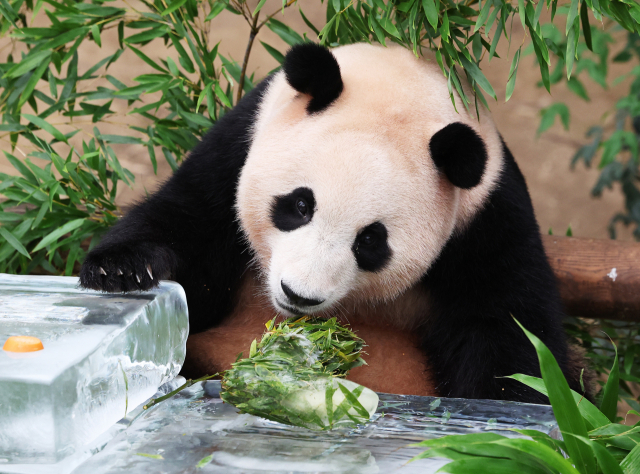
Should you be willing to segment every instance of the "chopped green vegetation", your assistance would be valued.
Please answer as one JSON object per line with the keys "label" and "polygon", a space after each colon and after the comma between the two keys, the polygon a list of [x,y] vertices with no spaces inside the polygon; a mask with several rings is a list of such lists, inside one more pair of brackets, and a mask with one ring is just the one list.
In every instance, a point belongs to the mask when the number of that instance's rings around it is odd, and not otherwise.
{"label": "chopped green vegetation", "polygon": [[137,453],[136,453],[137,456],[140,456],[155,459],[162,460],[164,459],[162,455],[158,454]]}
{"label": "chopped green vegetation", "polygon": [[378,398],[374,392],[355,383],[343,379],[352,368],[366,364],[360,355],[365,342],[351,331],[339,325],[335,318],[326,320],[308,317],[287,319],[276,326],[273,319],[266,324],[267,330],[260,342],[253,341],[248,358],[237,360],[223,376],[221,398],[244,412],[283,423],[314,429],[327,430],[339,425],[367,422],[377,408]]}

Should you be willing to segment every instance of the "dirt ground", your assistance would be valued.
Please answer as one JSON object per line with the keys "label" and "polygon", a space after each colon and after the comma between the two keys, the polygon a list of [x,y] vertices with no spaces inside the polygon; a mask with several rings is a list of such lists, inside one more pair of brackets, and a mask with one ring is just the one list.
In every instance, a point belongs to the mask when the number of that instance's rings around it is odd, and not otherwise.
{"label": "dirt ground", "polygon": [[[482,68],[496,90],[500,101],[490,104],[497,125],[526,177],[542,232],[551,228],[562,235],[570,225],[575,236],[607,238],[607,227],[610,217],[624,208],[620,190],[607,191],[601,198],[595,199],[590,196],[590,191],[598,176],[598,169],[586,169],[581,164],[574,170],[570,170],[570,160],[579,146],[585,142],[584,134],[591,125],[604,122],[603,116],[626,91],[626,84],[604,91],[598,86],[585,81],[592,100],[586,103],[562,86],[552,88],[552,95],[535,85],[539,75],[532,56],[522,57],[514,94],[508,103],[504,103],[504,92],[512,56],[504,47],[498,50],[503,59],[494,58],[490,63],[485,61]],[[145,150],[139,150],[132,146],[118,145],[116,150],[123,165],[136,175],[136,184],[132,190],[122,186],[118,195],[118,202],[125,207],[153,190],[171,174],[167,163],[159,162],[158,176],[155,176]],[[249,35],[249,28],[242,17],[223,12],[212,23],[212,43],[220,41],[220,52],[237,60],[242,60]],[[278,64],[260,44],[259,39],[285,51],[287,46],[272,32],[263,27],[254,45],[249,62],[248,71],[255,71],[257,78],[264,76]],[[572,112],[571,128],[567,133],[558,123],[538,139],[535,132],[539,122],[539,111],[557,100],[564,100]],[[117,39],[114,32],[103,33],[103,45],[101,49],[89,42],[80,49],[80,71],[85,70],[97,60],[115,50]],[[110,69],[110,73],[129,85],[134,84],[133,77],[150,71],[133,53],[128,52]],[[324,24],[324,7],[320,2],[301,0],[299,4],[309,19],[319,28]],[[285,11],[284,18],[277,16],[298,31],[310,33],[295,7]],[[152,43],[145,47],[147,54],[162,57],[173,53],[165,50],[162,44]],[[519,22],[515,20],[513,42],[520,45],[523,32]],[[0,172],[15,173],[14,169],[0,157]],[[276,11],[280,2],[269,0],[264,11]],[[618,239],[631,239],[630,231],[620,230]],[[610,71],[610,79],[626,71],[618,67]],[[106,126],[102,133],[122,133],[122,129],[118,130]],[[8,142],[2,141],[0,149],[8,149]],[[7,39],[0,39],[0,47],[6,45]]]}

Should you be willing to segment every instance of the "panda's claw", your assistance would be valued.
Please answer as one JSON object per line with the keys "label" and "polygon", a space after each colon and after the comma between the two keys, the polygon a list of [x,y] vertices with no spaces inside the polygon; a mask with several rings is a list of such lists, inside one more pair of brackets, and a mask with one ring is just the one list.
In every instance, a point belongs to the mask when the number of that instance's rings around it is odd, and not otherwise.
{"label": "panda's claw", "polygon": [[123,275],[123,273],[121,269],[119,267],[117,270],[117,275],[119,276]]}
{"label": "panda's claw", "polygon": [[100,273],[101,274],[106,276],[107,274],[107,272],[101,267],[99,267]]}
{"label": "panda's claw", "polygon": [[151,279],[152,280],[153,280],[153,276],[150,264],[147,264],[146,269],[148,274]]}
{"label": "panda's claw", "polygon": [[136,274],[135,276],[138,283],[139,283],[141,282],[140,277]]}

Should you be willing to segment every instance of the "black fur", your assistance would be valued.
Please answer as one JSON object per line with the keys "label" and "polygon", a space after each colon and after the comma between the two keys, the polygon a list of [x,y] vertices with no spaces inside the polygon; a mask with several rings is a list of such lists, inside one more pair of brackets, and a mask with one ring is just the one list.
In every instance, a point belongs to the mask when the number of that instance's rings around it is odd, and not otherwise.
{"label": "black fur", "polygon": [[431,157],[435,163],[445,174],[451,183],[460,188],[467,189],[474,187],[479,184],[483,176],[487,158],[486,148],[482,139],[469,126],[459,122],[455,122],[448,125],[433,135],[429,145]]}
{"label": "black fur", "polygon": [[356,259],[359,268],[365,271],[371,272],[375,272],[384,268],[391,258],[392,252],[388,244],[387,239],[388,235],[386,227],[381,222],[376,222],[367,226],[359,232],[352,247],[352,251]]}
{"label": "black fur", "polygon": [[325,109],[339,97],[343,89],[343,84],[338,63],[332,53],[327,49],[319,45],[311,43],[304,43],[292,47],[286,55],[283,67],[287,81],[298,92],[309,94],[312,98],[307,106],[307,110],[310,114],[319,112]]}
{"label": "black fur", "polygon": [[[289,194],[275,197],[271,210],[271,219],[275,227],[282,231],[292,231],[309,223],[312,219],[315,208],[315,199],[312,189],[302,187],[294,190]],[[301,199],[306,205],[307,212],[302,214],[298,208],[298,203]]]}
{"label": "black fur", "polygon": [[505,158],[504,168],[499,181],[483,209],[465,230],[452,237],[422,282],[431,297],[430,319],[424,329],[423,346],[435,375],[439,394],[448,397],[503,399],[547,404],[547,398],[515,380],[502,378],[516,373],[540,376],[539,363],[533,346],[513,319],[514,317],[548,346],[566,375],[572,389],[581,392],[579,380],[568,365],[568,349],[562,325],[563,312],[554,276],[546,257],[525,180],[507,147],[503,143]]}
{"label": "black fur", "polygon": [[[234,208],[237,180],[247,155],[250,142],[250,129],[268,79],[260,84],[210,130],[172,177],[151,197],[134,208],[109,231],[97,247],[88,254],[80,273],[80,284],[87,288],[112,292],[144,290],[157,286],[160,279],[170,278],[180,283],[185,289],[189,309],[191,333],[199,332],[219,323],[232,309],[241,276],[248,264],[250,256],[239,229]],[[153,279],[148,275],[147,266],[151,270]]]}

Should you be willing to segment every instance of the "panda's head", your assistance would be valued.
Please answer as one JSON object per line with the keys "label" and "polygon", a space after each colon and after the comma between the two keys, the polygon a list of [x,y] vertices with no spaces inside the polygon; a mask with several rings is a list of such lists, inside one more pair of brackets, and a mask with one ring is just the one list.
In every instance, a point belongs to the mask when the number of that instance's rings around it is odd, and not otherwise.
{"label": "panda's head", "polygon": [[433,58],[418,59],[402,48],[356,44],[332,50],[309,44],[292,48],[286,58],[283,70],[272,77],[258,110],[250,150],[238,184],[237,210],[242,228],[266,280],[273,305],[284,314],[316,313],[336,309],[344,299],[374,302],[395,298],[416,283],[426,273],[454,231],[464,231],[465,225],[482,207],[499,176],[502,162],[501,140],[486,110],[466,112],[457,96],[458,114],[451,103],[447,82]]}

